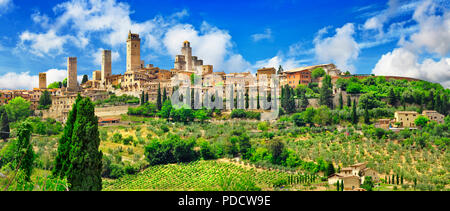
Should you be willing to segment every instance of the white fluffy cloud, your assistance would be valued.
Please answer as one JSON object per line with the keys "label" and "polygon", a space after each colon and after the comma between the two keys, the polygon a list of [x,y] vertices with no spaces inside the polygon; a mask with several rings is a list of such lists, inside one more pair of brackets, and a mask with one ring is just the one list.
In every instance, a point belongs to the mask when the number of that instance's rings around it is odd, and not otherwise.
{"label": "white fluffy cloud", "polygon": [[[410,45],[417,48],[425,48],[427,52],[433,53],[437,53],[443,56],[447,55],[450,51],[450,10],[443,8],[439,8],[439,6],[431,1],[426,1],[418,7],[414,12],[413,19],[417,21],[420,28],[419,32],[412,35]],[[437,15],[441,10],[444,13],[441,15]]]}
{"label": "white fluffy cloud", "polygon": [[169,28],[162,41],[170,56],[174,57],[176,55],[181,53],[181,48],[184,41],[187,40],[190,42],[193,49],[193,55],[204,60],[204,64],[210,64],[214,65],[214,68],[218,70],[226,70],[227,66],[224,66],[224,62],[228,57],[233,55],[231,52],[232,45],[231,41],[231,37],[228,32],[212,26],[205,22],[204,21],[199,32],[191,24],[179,24]]}
{"label": "white fluffy cloud", "polygon": [[378,75],[395,76],[401,76],[417,78],[439,83],[448,88],[450,88],[450,58],[443,58],[438,61],[434,61],[433,59],[426,59],[420,63],[418,56],[414,53],[403,48],[398,48],[382,56],[371,73]]}
{"label": "white fluffy cloud", "polygon": [[23,49],[28,49],[32,53],[38,56],[42,56],[52,54],[52,53],[57,54],[61,54],[63,51],[63,46],[68,42],[71,37],[69,36],[58,36],[55,31],[51,30],[45,33],[34,33],[27,31],[23,32],[20,36],[20,41],[19,46]]}
{"label": "white fluffy cloud", "polygon": [[243,56],[239,54],[235,54],[231,56],[230,57],[227,61],[226,61],[224,66],[227,68],[227,72],[251,72],[253,69],[251,64],[242,57]]}
{"label": "white fluffy cloud", "polygon": [[[124,44],[130,29],[133,33],[139,33],[144,39],[143,47],[158,49],[158,41],[166,28],[180,18],[188,15],[186,10],[175,13],[165,18],[157,16],[153,19],[140,22],[132,21],[130,17],[132,13],[128,4],[111,0],[73,0],[58,4],[53,9],[56,17],[52,20],[46,14],[42,14],[38,11],[31,16],[33,22],[41,26],[45,32],[34,32],[24,31],[20,36],[19,47],[26,51],[31,44],[30,52],[38,56],[49,55],[51,50],[55,50],[51,54],[61,54],[66,45],[72,45],[83,50],[91,41],[92,37],[99,39],[102,43],[112,47]],[[49,40],[56,40],[57,42],[47,46]]]}
{"label": "white fluffy cloud", "polygon": [[13,4],[12,0],[0,0],[0,16],[5,13],[11,8]]}
{"label": "white fluffy cloud", "polygon": [[[371,73],[382,75],[397,75],[417,78],[439,83],[448,88],[450,87],[450,58],[446,57],[450,52],[450,12],[444,8],[438,12],[439,5],[431,1],[425,1],[415,9],[413,18],[418,24],[419,31],[411,35],[408,40],[406,37],[399,42],[400,46],[392,51],[382,56]],[[429,58],[422,58],[421,55],[436,54],[439,58],[437,60]]]}
{"label": "white fluffy cloud", "polygon": [[[20,73],[10,72],[0,76],[0,82],[1,86],[0,88],[5,89],[25,89],[29,90],[38,87],[39,83],[39,79],[38,75],[31,75],[30,72],[22,72]],[[67,77],[67,71],[65,70],[51,69],[47,71],[46,70],[47,76],[47,85],[56,81],[61,81],[65,78]]]}
{"label": "white fluffy cloud", "polygon": [[264,33],[259,33],[251,35],[252,38],[254,42],[257,42],[265,39],[268,40],[272,39],[272,30],[270,28],[266,28],[268,29],[265,29]]}
{"label": "white fluffy cloud", "polygon": [[320,30],[314,40],[315,48],[314,47],[316,58],[321,62],[332,62],[336,64],[339,68],[345,71],[348,70],[354,73],[355,69],[351,62],[357,59],[360,50],[358,45],[353,36],[355,32],[354,25],[351,23],[347,23],[342,27],[336,29],[336,34],[331,37],[322,38],[327,32],[327,28]]}

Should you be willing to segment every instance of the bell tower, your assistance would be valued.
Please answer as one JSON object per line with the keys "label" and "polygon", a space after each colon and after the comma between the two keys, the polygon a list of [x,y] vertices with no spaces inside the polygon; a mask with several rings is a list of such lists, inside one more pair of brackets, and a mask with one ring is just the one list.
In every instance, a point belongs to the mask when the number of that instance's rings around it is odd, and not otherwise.
{"label": "bell tower", "polygon": [[186,40],[187,41],[184,41],[182,49],[182,53],[185,57],[186,67],[186,71],[191,71],[193,70],[192,61],[192,48],[190,46],[190,42]]}
{"label": "bell tower", "polygon": [[139,34],[132,34],[130,30],[129,32],[127,42],[127,66],[126,71],[128,72],[137,70],[141,67],[140,48],[140,41]]}

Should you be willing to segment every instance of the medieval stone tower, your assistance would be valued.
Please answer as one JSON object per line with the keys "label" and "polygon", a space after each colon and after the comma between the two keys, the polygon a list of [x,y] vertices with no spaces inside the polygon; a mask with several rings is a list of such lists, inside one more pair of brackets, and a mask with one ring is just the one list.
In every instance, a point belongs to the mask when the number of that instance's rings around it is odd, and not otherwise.
{"label": "medieval stone tower", "polygon": [[109,75],[110,77],[112,73],[111,66],[112,68],[111,62],[112,64],[111,55],[111,50],[103,50],[102,52],[101,75],[101,85],[103,88],[106,84],[106,79]]}
{"label": "medieval stone tower", "polygon": [[190,42],[188,41],[184,41],[183,46],[181,51],[184,56],[185,56],[186,66],[186,71],[191,71],[193,70],[192,61],[192,48],[190,46]]}
{"label": "medieval stone tower", "polygon": [[140,39],[138,34],[132,34],[130,30],[129,32],[127,42],[127,72],[132,71],[134,71],[140,69],[141,65],[140,54]]}
{"label": "medieval stone tower", "polygon": [[46,89],[47,87],[46,73],[39,73],[39,89]]}
{"label": "medieval stone tower", "polygon": [[67,81],[67,90],[70,91],[75,91],[78,89],[77,76],[77,57],[69,57],[67,61],[67,70],[68,74]]}

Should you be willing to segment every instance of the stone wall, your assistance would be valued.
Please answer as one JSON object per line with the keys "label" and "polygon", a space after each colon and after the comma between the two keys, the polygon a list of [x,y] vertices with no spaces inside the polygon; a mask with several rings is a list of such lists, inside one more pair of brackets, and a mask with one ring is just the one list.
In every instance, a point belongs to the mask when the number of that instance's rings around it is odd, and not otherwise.
{"label": "stone wall", "polygon": [[99,117],[118,116],[125,114],[128,112],[128,108],[131,107],[137,107],[137,105],[132,105],[134,106],[128,105],[123,105],[125,106],[120,106],[102,107],[96,107],[95,110],[95,114]]}

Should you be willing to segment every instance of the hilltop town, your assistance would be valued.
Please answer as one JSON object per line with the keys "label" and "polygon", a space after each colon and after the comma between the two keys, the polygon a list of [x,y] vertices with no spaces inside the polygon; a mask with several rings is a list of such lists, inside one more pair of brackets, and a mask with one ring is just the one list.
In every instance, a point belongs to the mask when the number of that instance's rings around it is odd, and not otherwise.
{"label": "hilltop town", "polygon": [[[300,85],[308,86],[312,83],[317,83],[320,88],[323,77],[312,78],[312,71],[319,69],[324,70],[326,75],[330,75],[333,85],[340,78],[348,78],[355,77],[359,79],[363,79],[374,75],[353,75],[348,72],[343,73],[333,64],[326,64],[295,68],[288,70],[278,70],[274,67],[266,67],[256,70],[256,78],[251,72],[235,72],[231,73],[219,72],[214,72],[213,65],[205,65],[201,59],[192,55],[192,48],[189,41],[184,41],[181,46],[181,54],[175,57],[173,69],[167,70],[156,67],[152,64],[146,64],[141,58],[141,40],[138,34],[133,34],[130,30],[127,40],[126,68],[124,74],[112,74],[112,65],[111,50],[102,50],[101,70],[93,70],[91,79],[81,84],[77,81],[77,57],[67,57],[67,82],[59,88],[48,88],[47,77],[46,73],[39,73],[39,87],[29,90],[0,90],[0,105],[6,104],[11,100],[19,96],[31,102],[31,110],[38,110],[39,101],[44,91],[51,93],[52,103],[49,108],[35,113],[45,118],[53,118],[60,121],[65,122],[69,111],[78,93],[95,101],[108,99],[112,93],[117,96],[125,95],[137,97],[148,94],[148,101],[156,104],[158,89],[166,91],[170,97],[174,89],[181,85],[173,83],[175,79],[189,78],[193,75],[200,77],[200,92],[201,96],[219,86],[225,87],[230,84],[242,83],[244,86],[240,88],[247,91],[261,83],[262,76],[269,81],[267,89],[268,94],[272,86],[271,81],[272,75],[276,75],[280,82],[276,85],[278,90],[287,85],[293,89]],[[387,79],[394,79],[412,81],[418,81],[418,79],[393,76],[383,76]],[[333,100],[337,105],[338,95],[342,90],[334,86],[333,91]],[[312,105],[319,104],[312,98],[308,104]],[[225,106],[224,110],[233,110]],[[227,90],[223,89],[224,95]]]}
{"label": "hilltop town", "polygon": [[[161,69],[141,60],[140,37],[130,31],[127,40],[127,62],[123,74],[112,74],[111,50],[102,50],[101,70],[93,70],[91,79],[85,78],[81,84],[77,80],[77,57],[67,57],[67,79],[57,83],[57,87],[49,86],[46,73],[39,73],[39,86],[31,90],[0,90],[1,157],[0,162],[0,184],[7,184],[15,175],[12,167],[17,160],[14,153],[16,137],[23,138],[24,127],[29,127],[28,139],[32,138],[37,153],[35,166],[40,172],[28,171],[28,177],[34,176],[32,182],[39,182],[43,175],[62,167],[57,164],[62,142],[67,139],[76,145],[81,138],[87,143],[94,140],[104,155],[95,159],[102,165],[101,177],[95,188],[107,190],[333,190],[341,191],[392,190],[448,190],[447,150],[449,137],[450,90],[438,84],[406,77],[352,74],[340,70],[333,64],[322,64],[285,70],[281,67],[262,67],[254,72],[215,72],[213,65],[204,64],[202,59],[192,55],[192,47],[189,41],[180,42],[181,54],[175,57],[173,68],[169,70]],[[67,132],[89,118],[88,135],[78,137]],[[47,181],[57,190],[68,190],[68,181],[52,178]],[[16,180],[15,186],[4,185],[12,190],[21,190]],[[263,114],[276,113],[275,118],[269,119]],[[77,114],[74,109],[81,109],[86,118]],[[178,100],[188,108],[175,106]]]}

